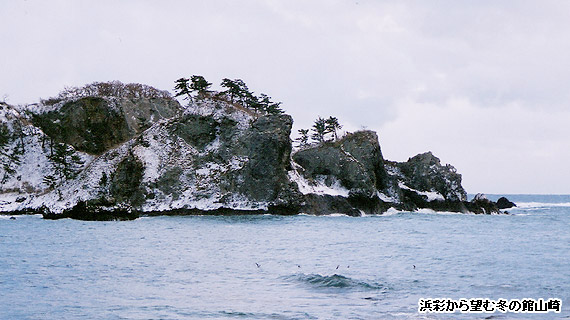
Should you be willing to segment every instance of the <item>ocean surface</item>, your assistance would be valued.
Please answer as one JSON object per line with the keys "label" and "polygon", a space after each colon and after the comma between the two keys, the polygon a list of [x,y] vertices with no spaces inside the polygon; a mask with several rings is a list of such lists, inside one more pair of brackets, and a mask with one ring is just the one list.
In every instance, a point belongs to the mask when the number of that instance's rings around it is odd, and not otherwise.
{"label": "ocean surface", "polygon": [[[335,216],[208,216],[152,217],[120,222],[88,222],[65,219],[56,221],[44,220],[39,216],[0,217],[0,319],[520,319],[570,319],[570,196],[507,195],[520,207],[510,210],[511,215],[472,215],[428,212],[391,212],[387,215],[359,217]],[[562,299],[561,313],[534,314],[506,313],[459,314],[418,313],[418,303],[421,298],[472,299]]]}

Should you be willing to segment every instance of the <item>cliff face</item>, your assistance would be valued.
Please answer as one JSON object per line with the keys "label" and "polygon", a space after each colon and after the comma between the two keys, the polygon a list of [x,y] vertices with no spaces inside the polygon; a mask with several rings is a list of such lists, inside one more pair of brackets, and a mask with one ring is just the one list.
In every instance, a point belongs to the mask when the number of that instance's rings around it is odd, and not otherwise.
{"label": "cliff face", "polygon": [[375,213],[383,212],[386,208],[380,203],[379,191],[385,191],[389,196],[397,199],[398,196],[385,170],[383,158],[376,133],[371,131],[362,131],[350,134],[335,142],[326,142],[320,145],[300,150],[293,155],[294,170],[290,175],[292,180],[296,181],[304,196],[305,204],[301,210],[314,214],[323,214],[341,212],[353,215],[358,215],[362,212]]}
{"label": "cliff face", "polygon": [[452,165],[442,165],[439,159],[429,152],[415,156],[402,163],[387,161],[383,159],[376,133],[369,131],[361,131],[347,135],[337,142],[330,142],[298,151],[293,156],[295,170],[291,176],[298,184],[301,191],[304,195],[305,204],[301,210],[313,214],[325,214],[339,212],[351,215],[372,214],[381,214],[391,207],[403,210],[413,210],[425,208],[441,211],[472,212],[477,213],[499,213],[495,203],[478,201],[466,202],[466,193],[461,184],[461,176]]}
{"label": "cliff face", "polygon": [[0,128],[1,166],[0,212],[25,213],[43,212],[47,218],[70,217],[93,220],[120,218],[131,219],[141,214],[220,214],[265,213],[294,214],[302,212],[314,214],[343,213],[356,216],[366,213],[380,214],[392,207],[403,210],[414,210],[418,208],[483,213],[499,212],[489,202],[467,203],[460,177],[452,166],[443,164],[430,153],[419,155],[403,163],[384,161],[376,133],[369,131],[353,132],[334,142],[327,142],[292,153],[290,134],[293,121],[290,116],[261,114],[221,100],[205,98],[184,109],[175,101],[165,98],[141,99],[87,97],[63,102],[53,106],[33,107],[23,112],[4,104],[0,105]]}
{"label": "cliff face", "polygon": [[442,196],[444,200],[455,201],[465,201],[467,197],[466,193],[461,184],[462,177],[452,165],[442,165],[439,159],[430,152],[428,152],[414,156],[406,162],[400,163],[392,163],[390,170],[397,178],[400,182],[403,189],[411,189],[422,192],[434,192]]}
{"label": "cliff face", "polygon": [[[53,145],[63,145],[85,161],[78,163],[75,174],[63,178],[50,187],[42,177],[36,177],[34,182],[42,192],[27,193],[24,200],[19,202],[7,200],[2,211],[36,208],[45,205],[52,212],[59,214],[79,204],[90,211],[107,212],[126,209],[144,213],[182,213],[185,209],[195,212],[226,212],[230,210],[249,212],[263,212],[270,210],[281,213],[297,213],[299,195],[296,185],[290,182],[287,173],[290,163],[292,118],[287,115],[263,115],[220,101],[204,100],[184,111],[170,102],[157,99],[149,104],[141,103],[141,110],[134,111],[128,104],[97,98],[83,98],[71,103],[65,103],[54,110],[30,116],[39,126],[51,130],[57,126],[58,130],[51,133],[56,137],[44,135],[41,129],[30,125],[36,131],[29,136],[39,135],[45,139],[43,148],[38,137],[27,142],[44,155],[44,167],[49,168],[54,166],[49,156]],[[105,124],[106,130],[81,130],[86,126],[91,129],[93,123]],[[42,176],[58,176],[54,169],[43,172]],[[148,128],[140,126],[132,119],[144,120]],[[84,151],[100,153],[91,155]],[[37,165],[31,161],[28,166]],[[98,143],[91,146],[88,142]]]}
{"label": "cliff face", "polygon": [[48,110],[34,114],[32,122],[56,142],[72,145],[76,150],[98,155],[113,147],[130,139],[139,134],[161,119],[171,118],[182,113],[182,108],[176,100],[139,98],[135,99],[110,97],[87,97],[79,99],[62,102]]}

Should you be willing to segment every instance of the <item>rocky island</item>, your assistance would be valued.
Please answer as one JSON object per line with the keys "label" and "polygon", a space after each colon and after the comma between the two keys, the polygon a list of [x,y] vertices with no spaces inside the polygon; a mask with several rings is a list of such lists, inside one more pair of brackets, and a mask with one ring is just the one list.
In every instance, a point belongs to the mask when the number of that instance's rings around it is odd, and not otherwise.
{"label": "rocky island", "polygon": [[160,91],[148,86],[112,82],[94,84],[65,91],[60,96],[27,106],[0,105],[0,214],[43,214],[44,218],[54,219],[66,217],[89,220],[133,219],[142,215],[241,214],[279,214],[290,215],[304,213],[318,215],[340,213],[355,216],[384,213],[391,208],[408,211],[424,208],[443,211],[485,214],[501,213],[497,204],[480,196],[469,202],[461,183],[461,176],[452,165],[444,165],[430,152],[417,155],[402,163],[384,160],[376,132],[366,130],[348,133],[341,137],[293,148],[291,134],[293,119],[282,111],[264,95],[254,99],[256,108],[251,108],[234,90],[220,93],[204,90],[209,86],[197,87],[194,97],[187,91],[189,102],[184,107],[166,91]]}

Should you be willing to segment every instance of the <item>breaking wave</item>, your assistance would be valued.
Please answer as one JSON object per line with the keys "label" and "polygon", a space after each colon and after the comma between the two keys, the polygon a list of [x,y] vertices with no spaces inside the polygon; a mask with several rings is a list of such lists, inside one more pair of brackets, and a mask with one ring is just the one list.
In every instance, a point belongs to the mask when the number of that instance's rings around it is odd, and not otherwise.
{"label": "breaking wave", "polygon": [[326,276],[318,274],[295,274],[284,278],[287,280],[299,282],[314,288],[321,289],[332,289],[355,290],[385,290],[387,287],[375,282],[369,282],[357,280],[337,274]]}
{"label": "breaking wave", "polygon": [[570,202],[553,203],[533,202],[520,202],[515,204],[518,206],[514,208],[525,209],[540,209],[550,207],[570,207]]}

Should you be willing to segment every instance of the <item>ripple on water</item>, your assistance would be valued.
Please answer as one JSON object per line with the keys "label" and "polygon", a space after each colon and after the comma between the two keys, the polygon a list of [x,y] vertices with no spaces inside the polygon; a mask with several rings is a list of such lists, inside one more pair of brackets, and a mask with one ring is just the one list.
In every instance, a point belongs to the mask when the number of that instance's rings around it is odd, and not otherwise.
{"label": "ripple on water", "polygon": [[315,289],[332,289],[352,291],[363,291],[376,290],[389,291],[388,287],[377,282],[370,282],[358,280],[338,274],[329,275],[311,274],[305,274],[301,273],[284,277],[285,280],[294,281]]}

